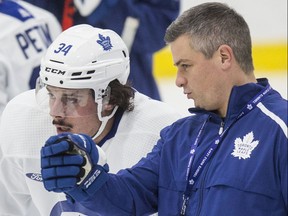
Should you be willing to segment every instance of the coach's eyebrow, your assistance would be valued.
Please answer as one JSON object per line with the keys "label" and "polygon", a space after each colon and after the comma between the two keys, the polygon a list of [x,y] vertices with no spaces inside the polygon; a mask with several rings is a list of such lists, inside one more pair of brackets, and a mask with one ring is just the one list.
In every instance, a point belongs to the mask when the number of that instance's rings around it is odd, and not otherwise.
{"label": "coach's eyebrow", "polygon": [[184,63],[190,61],[187,59],[181,59],[175,63],[174,62],[174,66],[176,66],[176,67],[180,65],[180,64],[184,62]]}

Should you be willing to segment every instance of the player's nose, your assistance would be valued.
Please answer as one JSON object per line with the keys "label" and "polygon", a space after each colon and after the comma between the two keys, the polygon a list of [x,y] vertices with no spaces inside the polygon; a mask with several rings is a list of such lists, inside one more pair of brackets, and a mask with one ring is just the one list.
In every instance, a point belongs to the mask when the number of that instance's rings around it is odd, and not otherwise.
{"label": "player's nose", "polygon": [[50,102],[50,115],[53,117],[65,117],[65,108],[62,102],[60,101],[62,100],[54,100],[56,101]]}

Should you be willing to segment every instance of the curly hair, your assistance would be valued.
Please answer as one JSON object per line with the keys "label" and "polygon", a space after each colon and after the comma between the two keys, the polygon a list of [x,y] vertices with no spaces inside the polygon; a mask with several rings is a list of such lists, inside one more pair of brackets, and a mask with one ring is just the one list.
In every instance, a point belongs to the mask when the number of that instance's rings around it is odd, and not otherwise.
{"label": "curly hair", "polygon": [[134,109],[134,105],[133,101],[135,90],[132,88],[130,83],[124,84],[124,85],[120,83],[117,79],[115,79],[109,83],[109,87],[111,88],[111,93],[110,97],[109,104],[114,105],[118,105],[119,107],[125,111],[131,111]]}

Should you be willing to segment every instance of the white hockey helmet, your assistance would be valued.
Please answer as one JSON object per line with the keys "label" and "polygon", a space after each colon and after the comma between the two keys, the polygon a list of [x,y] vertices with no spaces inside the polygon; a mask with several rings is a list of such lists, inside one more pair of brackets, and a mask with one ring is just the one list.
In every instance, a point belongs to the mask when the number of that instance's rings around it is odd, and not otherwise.
{"label": "white hockey helmet", "polygon": [[98,105],[98,110],[102,110],[102,101],[107,92],[107,87],[110,82],[116,79],[122,84],[126,84],[130,70],[129,55],[127,47],[119,35],[112,30],[96,28],[86,24],[82,24],[71,27],[60,34],[50,46],[47,51],[41,62],[40,76],[40,80],[43,84],[61,88],[72,89],[92,89],[95,94],[95,101]]}
{"label": "white hockey helmet", "polygon": [[50,46],[47,51],[41,62],[40,78],[43,83],[49,85],[62,88],[75,89],[80,89],[89,88],[94,90],[95,96],[95,102],[98,103],[107,87],[109,83],[115,79],[118,79],[121,84],[126,84],[130,70],[129,63],[129,55],[127,47],[119,35],[113,31],[93,27],[86,24],[80,24],[72,27],[62,32]]}
{"label": "white hockey helmet", "polygon": [[[122,84],[126,84],[130,70],[129,53],[125,44],[119,35],[112,30],[96,28],[86,24],[82,24],[71,27],[60,34],[49,47],[41,62],[40,74],[36,89],[36,97],[40,106],[44,105],[48,110],[51,97],[47,91],[46,86],[57,87],[66,90],[73,89],[77,90],[82,89],[92,89],[94,92],[97,109],[95,113],[97,112],[99,120],[102,121],[101,127],[93,138],[100,134],[107,122],[115,113],[118,107],[117,105],[109,116],[102,116],[103,103],[104,104],[109,102],[110,90],[108,86],[110,82],[116,79]],[[71,110],[76,109],[72,104]]]}

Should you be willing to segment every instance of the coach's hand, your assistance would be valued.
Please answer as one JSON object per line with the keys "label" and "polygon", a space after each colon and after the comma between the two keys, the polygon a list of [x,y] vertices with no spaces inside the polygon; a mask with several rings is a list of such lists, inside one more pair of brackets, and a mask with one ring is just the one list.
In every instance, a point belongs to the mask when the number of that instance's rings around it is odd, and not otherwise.
{"label": "coach's hand", "polygon": [[90,137],[84,134],[79,134],[63,133],[49,138],[41,150],[41,173],[45,189],[49,191],[60,192],[64,192],[69,195],[74,199],[78,201],[84,200],[91,196],[107,181],[108,177],[107,173],[109,169],[106,163],[106,156],[102,149],[96,145]]}

